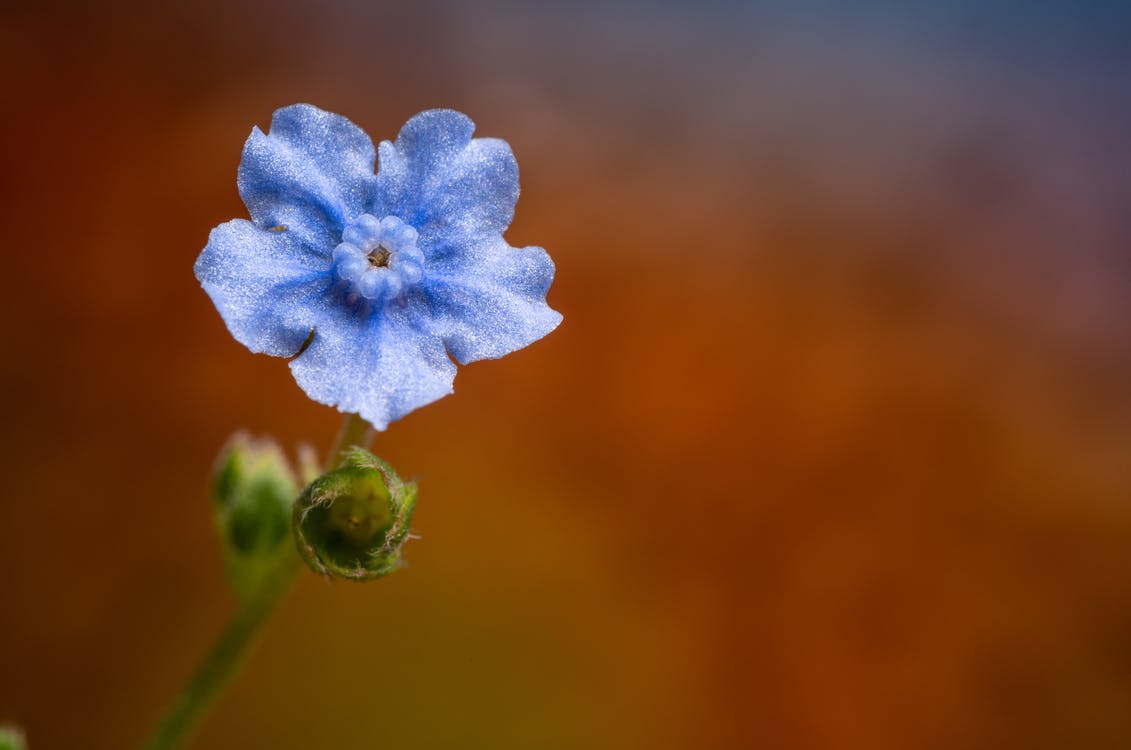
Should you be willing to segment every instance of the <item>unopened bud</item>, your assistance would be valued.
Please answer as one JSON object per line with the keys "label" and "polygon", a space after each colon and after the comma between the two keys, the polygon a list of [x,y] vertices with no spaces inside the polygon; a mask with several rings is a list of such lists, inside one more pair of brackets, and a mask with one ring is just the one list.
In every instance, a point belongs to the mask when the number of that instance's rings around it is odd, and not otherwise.
{"label": "unopened bud", "polygon": [[328,577],[337,577],[355,581],[371,580],[388,574],[400,567],[400,549],[407,536],[417,496],[416,483],[402,481],[387,463],[360,448],[354,448],[348,453],[341,468],[319,477],[304,490],[294,505],[293,525],[298,549],[304,560],[316,571]]}
{"label": "unopened bud", "polygon": [[217,529],[223,543],[229,580],[241,597],[247,598],[259,590],[264,576],[273,569],[281,551],[286,549],[285,541],[289,530],[292,504],[298,493],[298,486],[284,453],[271,438],[254,439],[242,432],[231,437],[218,459],[214,474],[214,498]]}
{"label": "unopened bud", "polygon": [[23,732],[18,728],[7,725],[0,725],[0,750],[24,750],[26,746],[26,741]]}

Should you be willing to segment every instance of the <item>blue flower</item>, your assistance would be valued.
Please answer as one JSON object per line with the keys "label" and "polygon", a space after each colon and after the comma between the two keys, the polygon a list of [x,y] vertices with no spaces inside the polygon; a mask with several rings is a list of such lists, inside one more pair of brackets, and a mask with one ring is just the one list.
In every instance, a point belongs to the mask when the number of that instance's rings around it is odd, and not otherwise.
{"label": "blue flower", "polygon": [[561,315],[545,304],[555,267],[545,251],[539,247],[513,248],[503,239],[519,193],[517,164],[505,140],[471,137],[475,126],[465,115],[449,110],[430,110],[411,117],[394,142],[382,142],[377,153],[369,137],[348,119],[302,103],[275,111],[268,134],[255,127],[245,145],[238,173],[238,188],[252,221],[237,219],[214,228],[195,265],[196,276],[213,301],[233,336],[254,352],[291,357],[290,366],[298,384],[314,400],[363,417],[378,428],[452,392],[456,364],[501,357],[543,337],[560,323]]}

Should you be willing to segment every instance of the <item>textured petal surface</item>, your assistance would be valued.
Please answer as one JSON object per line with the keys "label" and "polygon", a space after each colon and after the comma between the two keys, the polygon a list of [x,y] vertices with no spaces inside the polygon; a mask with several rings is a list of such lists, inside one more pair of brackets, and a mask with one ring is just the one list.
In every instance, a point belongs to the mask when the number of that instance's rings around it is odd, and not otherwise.
{"label": "textured petal surface", "polygon": [[381,431],[392,421],[417,408],[451,393],[456,366],[447,355],[440,339],[432,333],[413,324],[408,311],[391,304],[379,315],[363,316],[343,307],[330,308],[317,327],[311,345],[289,364],[297,382],[312,399],[336,407],[342,412],[358,413]]}
{"label": "textured petal surface", "polygon": [[350,219],[361,214],[372,197],[376,179],[374,174],[375,148],[367,134],[347,119],[306,104],[297,104],[275,111],[268,134],[254,128],[246,143],[238,173],[238,189],[254,222],[264,228],[283,225],[303,238],[309,245],[323,249],[328,254],[337,243],[336,235]]}
{"label": "textured petal surface", "polygon": [[211,298],[233,336],[254,352],[289,357],[298,351],[319,316],[318,310],[327,284],[327,263],[309,251],[303,242],[289,231],[277,232],[266,231],[245,220],[234,220],[214,228],[194,267],[197,278]]}
{"label": "textured petal surface", "polygon": [[472,240],[502,233],[510,225],[519,191],[517,164],[509,146],[499,139],[471,139],[474,125],[465,115],[449,110],[432,110],[416,115],[406,124],[394,143],[383,142],[380,147],[380,159],[374,212],[397,215],[420,231],[420,245],[426,256],[446,254]]}
{"label": "textured petal surface", "polygon": [[545,296],[554,276],[554,265],[547,253],[539,247],[513,248],[500,238],[492,241],[480,243],[474,251],[451,256],[430,266],[426,288],[431,304],[433,330],[443,338],[450,353],[462,364],[482,359],[498,358],[532,343],[553,330],[562,321],[562,316],[547,305]]}
{"label": "textured petal surface", "polygon": [[254,129],[245,146],[237,182],[253,222],[238,220],[216,227],[197,262],[195,272],[237,340],[257,352],[294,356],[290,366],[299,385],[314,400],[360,415],[380,429],[413,410],[451,393],[458,362],[500,357],[545,336],[561,322],[561,315],[548,307],[544,298],[554,276],[554,265],[542,248],[511,248],[501,236],[511,221],[518,194],[518,169],[508,144],[498,139],[473,139],[474,123],[452,110],[431,110],[411,118],[394,141],[380,144],[381,173],[374,176],[375,150],[367,135],[348,120],[306,104],[277,110],[268,133]]}

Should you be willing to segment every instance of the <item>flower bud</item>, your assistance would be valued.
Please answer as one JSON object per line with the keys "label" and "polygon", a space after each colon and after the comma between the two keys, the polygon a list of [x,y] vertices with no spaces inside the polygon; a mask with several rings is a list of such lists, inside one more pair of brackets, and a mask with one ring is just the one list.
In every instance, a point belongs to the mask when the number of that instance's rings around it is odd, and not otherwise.
{"label": "flower bud", "polygon": [[237,433],[228,442],[217,461],[214,473],[213,495],[216,525],[224,547],[228,576],[234,588],[245,599],[259,590],[264,576],[269,574],[286,546],[284,542],[289,530],[292,504],[298,492],[298,486],[284,453],[271,438],[254,439],[243,433]]}
{"label": "flower bud", "polygon": [[356,581],[372,580],[388,574],[400,567],[400,549],[407,536],[417,496],[416,483],[402,481],[387,463],[360,448],[354,448],[347,455],[341,467],[318,478],[304,490],[294,505],[293,526],[299,553],[312,569],[328,577],[338,577]]}
{"label": "flower bud", "polygon": [[17,728],[7,725],[0,725],[0,750],[24,750],[26,746],[26,741],[23,732]]}

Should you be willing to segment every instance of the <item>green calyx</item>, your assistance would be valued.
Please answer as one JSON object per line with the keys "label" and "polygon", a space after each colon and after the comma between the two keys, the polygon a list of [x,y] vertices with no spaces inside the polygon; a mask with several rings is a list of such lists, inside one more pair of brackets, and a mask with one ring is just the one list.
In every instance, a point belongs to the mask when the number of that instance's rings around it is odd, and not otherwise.
{"label": "green calyx", "polygon": [[285,542],[290,526],[291,508],[298,491],[298,485],[284,453],[274,441],[268,438],[256,439],[239,432],[231,438],[219,456],[214,472],[213,487],[214,510],[217,529],[223,544],[228,575],[235,590],[244,600],[258,592],[263,579],[273,571],[282,552],[286,550]]}
{"label": "green calyx", "polygon": [[359,447],[348,452],[341,467],[314,480],[300,495],[293,508],[293,526],[299,553],[311,568],[325,576],[357,581],[372,580],[389,574],[401,566],[400,549],[407,537],[417,496],[416,483],[402,481],[387,463]]}

